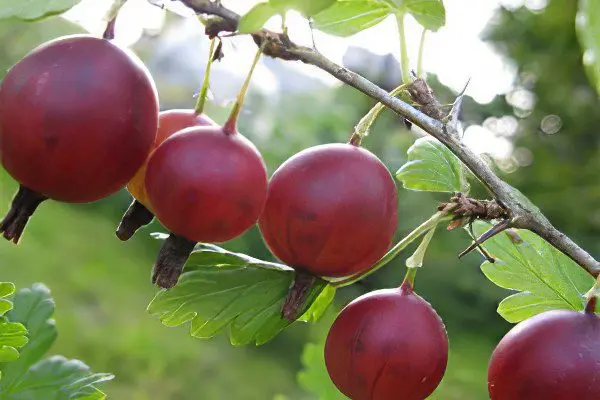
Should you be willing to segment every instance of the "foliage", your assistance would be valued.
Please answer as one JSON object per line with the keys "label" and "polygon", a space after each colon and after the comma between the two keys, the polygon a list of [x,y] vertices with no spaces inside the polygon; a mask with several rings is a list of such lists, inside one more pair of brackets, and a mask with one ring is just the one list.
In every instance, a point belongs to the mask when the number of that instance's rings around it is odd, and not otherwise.
{"label": "foliage", "polygon": [[23,347],[28,341],[26,328],[21,323],[15,322],[10,322],[4,315],[13,308],[13,302],[6,298],[13,294],[15,290],[14,284],[10,282],[0,282],[0,362],[8,362],[13,361],[19,358],[19,351],[16,349]]}
{"label": "foliage", "polygon": [[[6,316],[7,320],[22,328],[20,332],[22,339],[11,344],[22,348],[18,358],[0,363],[1,378],[0,383],[0,399],[60,399],[101,400],[107,396],[95,386],[114,377],[110,374],[94,374],[87,365],[78,360],[69,360],[61,356],[53,356],[45,359],[41,359],[56,339],[57,333],[52,316],[54,312],[54,302],[48,289],[40,284],[36,284],[30,289],[22,289],[14,297],[14,307]],[[1,289],[15,289],[13,284],[2,284]],[[3,294],[12,290],[3,290]],[[23,335],[27,334],[29,340]]]}
{"label": "foliage", "polygon": [[441,0],[303,0],[269,0],[269,2],[259,3],[241,18],[238,30],[242,33],[250,33],[258,31],[272,16],[284,13],[288,10],[296,10],[306,16],[314,18],[314,27],[325,32],[340,36],[348,36],[374,26],[390,15],[394,14],[399,15],[410,14],[425,28],[432,31],[436,31],[445,24],[445,9]]}
{"label": "foliage", "polygon": [[[494,283],[504,288],[520,291],[502,300],[497,311],[510,322],[516,323],[542,312],[554,309],[570,309],[579,311],[583,310],[586,302],[584,295],[593,285],[594,279],[584,271],[573,261],[533,233],[528,231],[517,231],[498,235],[486,242],[483,246],[495,260],[494,264],[486,260],[481,266],[483,273]],[[490,226],[480,222],[474,229],[479,236]]]}
{"label": "foliage", "polygon": [[22,1],[0,0],[0,19],[17,18],[25,20],[33,21],[63,13],[71,8],[82,0],[34,0]]}
{"label": "foliage", "polygon": [[[166,326],[176,326],[191,321],[191,335],[200,338],[210,338],[225,328],[229,328],[231,343],[235,345],[243,345],[254,342],[258,345],[266,343],[291,323],[280,315],[282,304],[294,279],[295,271],[284,265],[258,260],[243,254],[233,253],[212,245],[204,245],[192,253],[186,264],[185,271],[175,288],[162,290],[157,294],[148,307],[149,312],[158,316]],[[306,314],[308,322],[316,322],[333,298],[335,290],[320,279],[308,289],[305,304],[298,315]]]}
{"label": "foliage", "polygon": [[583,62],[590,77],[590,80],[595,84],[596,90],[600,92],[600,3],[592,0],[579,0],[579,11],[577,15],[577,29],[583,50],[584,48]]}
{"label": "foliage", "polygon": [[432,31],[438,31],[445,23],[445,11],[442,0],[338,0],[334,5],[314,16],[316,28],[325,32],[340,36],[348,36],[354,34],[378,24],[390,15],[394,14],[399,15],[410,14],[425,28]]}
{"label": "foliage", "polygon": [[403,165],[396,173],[396,178],[403,184],[404,188],[420,191],[447,192],[468,192],[469,186],[465,175],[465,167],[451,151],[437,140],[429,137],[425,137],[416,140],[414,144],[409,149],[407,153],[409,162]]}

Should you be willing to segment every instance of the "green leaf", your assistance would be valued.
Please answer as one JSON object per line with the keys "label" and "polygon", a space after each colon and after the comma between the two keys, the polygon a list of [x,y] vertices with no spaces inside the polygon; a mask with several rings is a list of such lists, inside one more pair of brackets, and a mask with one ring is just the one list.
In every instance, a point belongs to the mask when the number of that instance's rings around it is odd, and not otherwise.
{"label": "green leaf", "polygon": [[5,363],[14,361],[19,358],[19,352],[17,349],[22,347],[27,344],[28,340],[27,335],[27,329],[22,324],[14,322],[9,322],[5,317],[0,320],[0,363]]}
{"label": "green leaf", "polygon": [[600,93],[600,3],[595,0],[580,0],[576,23],[579,40],[584,51],[583,59],[583,63],[590,80],[598,93]]}
{"label": "green leaf", "polygon": [[7,297],[11,295],[15,292],[15,286],[13,283],[9,282],[0,282],[0,297]]}
{"label": "green leaf", "polygon": [[343,37],[352,35],[378,24],[395,10],[386,1],[372,0],[338,0],[334,5],[313,16],[315,28],[327,33]]}
{"label": "green leaf", "polygon": [[425,28],[432,31],[436,31],[445,25],[445,9],[442,0],[389,0],[396,7],[397,12],[410,14]]}
{"label": "green leaf", "polygon": [[404,188],[419,191],[442,192],[468,192],[469,188],[463,164],[460,161],[449,149],[436,139],[431,137],[424,137],[416,140],[414,144],[408,149],[408,162],[399,169],[396,174],[396,178],[403,183]]}
{"label": "green leaf", "polygon": [[[19,354],[18,350],[14,347],[10,346],[0,346],[0,363],[4,363],[14,361],[18,359],[19,358]],[[1,336],[3,334],[1,333],[0,333]]]}
{"label": "green leaf", "polygon": [[1,298],[0,299],[0,316],[4,315],[5,313],[9,311],[13,308],[13,304],[11,301]]}
{"label": "green leaf", "polygon": [[41,359],[56,339],[57,333],[52,317],[55,305],[48,288],[42,284],[34,284],[31,289],[27,288],[19,290],[14,298],[14,308],[6,315],[11,322],[17,322],[22,324],[27,328],[29,336],[29,343],[21,349],[21,355],[17,361],[7,364],[0,365],[0,371],[2,371],[2,380],[0,380],[0,393],[7,390],[18,382],[35,362]]}
{"label": "green leaf", "polygon": [[[254,342],[258,345],[268,341],[291,323],[280,316],[280,309],[291,285],[295,274],[292,269],[284,265],[257,260],[246,255],[229,252],[216,246],[203,245],[193,252],[178,283],[174,288],[159,291],[148,306],[148,312],[159,317],[164,325],[175,326],[191,322],[190,334],[198,338],[211,338],[225,328],[229,329],[230,340],[233,345],[243,345]],[[326,282],[320,279],[309,290],[302,315],[319,296],[326,286]],[[315,308],[308,312],[311,321],[320,315],[330,294],[326,294],[316,302]]]}
{"label": "green leaf", "polygon": [[15,290],[15,285],[10,282],[0,282],[0,316],[2,316],[13,308],[13,302],[5,298],[13,294]]}
{"label": "green leaf", "polygon": [[21,324],[17,322],[11,322],[3,315],[13,308],[13,303],[9,300],[5,298],[13,294],[15,290],[15,284],[8,282],[0,282],[0,363],[5,363],[14,361],[19,358],[19,352],[17,349],[22,347],[28,342],[27,333],[27,329]]}
{"label": "green leaf", "polygon": [[295,10],[301,13],[306,16],[312,16],[332,6],[338,0],[269,0],[269,4],[275,9],[282,13],[288,10]]}
{"label": "green leaf", "polygon": [[325,365],[324,354],[324,345],[319,345],[312,343],[307,343],[304,348],[302,358],[303,370],[298,373],[297,379],[300,386],[308,392],[315,395],[315,398],[322,400],[345,400],[347,399],[335,386],[330,379]]}
{"label": "green leaf", "polygon": [[278,14],[278,10],[274,8],[268,3],[259,3],[253,7],[250,11],[241,17],[238,26],[238,33],[253,33],[259,31],[269,19],[273,16]]}
{"label": "green leaf", "polygon": [[56,400],[89,399],[101,399],[106,397],[94,386],[114,378],[112,374],[93,374],[88,366],[79,360],[69,360],[61,356],[52,356],[33,365],[16,385],[12,386],[6,394],[12,399],[33,399]]}
{"label": "green leaf", "polygon": [[[562,309],[583,310],[586,302],[584,295],[594,283],[594,279],[584,271],[572,260],[554,248],[533,232],[518,230],[500,234],[485,242],[484,247],[496,261],[492,263],[485,261],[481,266],[482,271],[490,281],[503,288],[519,291],[503,300],[498,307],[499,314],[508,321],[515,323],[547,310]],[[478,236],[490,227],[486,223],[479,222],[474,225],[475,232]]]}
{"label": "green leaf", "polygon": [[331,285],[326,285],[324,288],[316,298],[310,307],[299,319],[300,320],[306,322],[312,322],[310,323],[318,322],[331,303],[335,296],[336,292],[336,288]]}
{"label": "green leaf", "polygon": [[0,0],[0,19],[15,18],[26,20],[36,20],[47,17],[60,14],[68,10],[80,2],[82,0]]}

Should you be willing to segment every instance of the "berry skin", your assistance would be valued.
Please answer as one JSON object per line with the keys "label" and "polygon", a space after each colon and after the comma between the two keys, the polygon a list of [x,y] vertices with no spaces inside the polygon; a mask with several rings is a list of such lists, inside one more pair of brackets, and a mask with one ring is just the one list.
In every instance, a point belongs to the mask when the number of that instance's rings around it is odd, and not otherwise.
{"label": "berry skin", "polygon": [[186,128],[164,141],[152,154],[148,164],[145,181],[150,203],[155,214],[164,226],[176,234],[196,242],[222,242],[236,237],[251,227],[256,221],[264,206],[267,187],[267,173],[262,157],[254,145],[238,132],[226,134],[220,126]]}
{"label": "berry skin", "polygon": [[35,49],[10,69],[0,86],[0,157],[3,166],[9,174],[24,186],[51,199],[67,202],[91,202],[107,196],[122,188],[134,175],[148,156],[156,134],[158,114],[158,101],[154,84],[147,70],[135,56],[102,39],[83,35],[75,35],[55,39]]}
{"label": "berry skin", "polygon": [[397,192],[393,179],[383,163],[374,155],[367,150],[350,144],[327,144],[313,147],[296,154],[281,165],[271,178],[265,210],[258,221],[264,240],[274,255],[292,267],[304,269],[318,276],[341,277],[364,271],[374,264],[389,249],[397,223]]}
{"label": "berry skin", "polygon": [[569,310],[554,310],[539,314],[518,324],[509,331],[500,342],[492,354],[488,372],[488,388],[491,400],[532,400],[536,399],[553,400],[600,400],[600,318],[590,312],[583,313]]}
{"label": "berry skin", "polygon": [[326,339],[325,350],[326,366],[331,379],[340,391],[353,400],[422,400],[428,397],[438,386],[445,372],[448,356],[448,338],[442,321],[429,303],[413,292],[410,286],[403,285],[400,289],[385,289],[372,292],[358,298],[346,306],[340,313],[333,324]]}
{"label": "berry skin", "polygon": [[[209,126],[217,124],[207,116],[203,114],[197,115],[193,109],[173,109],[160,112],[158,123],[158,129],[155,140],[152,146],[152,150],[156,149],[162,142],[177,132],[183,129],[194,126]],[[149,204],[147,192],[145,186],[145,177],[147,166],[147,161],[137,172],[127,185],[127,188],[133,197],[149,209],[151,209],[151,205]]]}

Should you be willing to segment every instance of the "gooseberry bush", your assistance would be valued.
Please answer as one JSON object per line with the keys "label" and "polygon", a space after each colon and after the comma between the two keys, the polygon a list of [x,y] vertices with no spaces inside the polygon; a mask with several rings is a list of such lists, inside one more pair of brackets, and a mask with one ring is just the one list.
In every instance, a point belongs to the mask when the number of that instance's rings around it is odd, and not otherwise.
{"label": "gooseberry bush", "polygon": [[[600,293],[599,262],[551,225],[541,212],[522,194],[498,178],[488,164],[461,144],[459,118],[462,94],[449,106],[439,102],[420,69],[410,72],[403,21],[410,14],[427,31],[438,31],[446,21],[442,0],[270,0],[259,3],[242,17],[226,8],[226,1],[179,1],[201,16],[211,43],[204,83],[194,107],[159,111],[159,97],[150,73],[133,53],[111,42],[121,1],[114,1],[103,37],[80,35],[57,38],[39,46],[14,65],[0,84],[0,156],[3,168],[21,185],[0,227],[5,238],[15,243],[26,237],[25,227],[39,205],[48,200],[72,203],[97,201],[126,186],[133,200],[116,229],[116,236],[125,242],[156,217],[167,231],[156,236],[164,240],[152,272],[152,282],[160,288],[147,309],[166,326],[189,325],[192,337],[207,339],[226,331],[233,345],[264,344],[296,322],[317,323],[341,287],[351,285],[382,268],[415,242],[419,243],[406,263],[406,276],[401,286],[369,292],[344,306],[329,331],[324,347],[308,346],[304,361],[308,364],[302,385],[324,399],[422,400],[434,393],[446,371],[450,343],[441,317],[417,292],[415,279],[438,225],[447,224],[448,231],[464,227],[474,240],[461,255],[476,249],[484,258],[481,270],[492,283],[515,292],[500,302],[497,313],[516,326],[500,342],[490,358],[488,386],[491,400],[600,398],[600,320],[596,313],[596,298]],[[269,177],[259,149],[238,130],[237,122],[255,66],[262,55],[312,64],[379,101],[349,132],[347,143],[321,143],[293,155]],[[54,304],[42,284],[20,291],[10,300],[15,286],[5,282],[0,285],[0,398],[102,399],[105,395],[94,386],[113,377],[108,374],[92,374],[85,364],[55,356],[40,361],[57,334],[51,319]],[[291,9],[303,14],[312,28],[343,37],[370,28],[390,16],[396,17],[401,47],[402,82],[390,93],[331,61],[314,49],[292,43],[284,17]],[[251,35],[259,48],[226,122],[221,126],[204,113],[211,63],[221,58],[221,43],[231,35]],[[408,149],[407,162],[394,175],[363,143],[373,122],[386,106],[401,115],[408,127],[416,126],[426,133]],[[405,237],[393,244],[394,233],[403,220],[397,203],[404,190],[446,193],[450,198]],[[267,246],[280,264],[229,251],[217,245],[240,235],[257,223]],[[0,17],[36,20],[69,10],[77,0],[39,1],[4,5]],[[600,7],[593,1],[581,1],[580,35],[583,47],[593,51],[600,46]],[[469,198],[470,186],[482,184],[490,199]],[[262,29],[269,18],[281,16],[281,33]],[[320,383],[329,378],[339,391]],[[591,79],[597,79],[598,69],[590,68]]]}

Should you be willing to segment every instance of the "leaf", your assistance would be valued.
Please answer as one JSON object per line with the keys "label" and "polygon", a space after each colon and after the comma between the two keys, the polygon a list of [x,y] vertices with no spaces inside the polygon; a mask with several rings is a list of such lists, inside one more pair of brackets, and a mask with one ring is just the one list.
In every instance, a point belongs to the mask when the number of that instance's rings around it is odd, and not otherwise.
{"label": "leaf", "polygon": [[278,10],[274,8],[268,3],[258,3],[244,15],[240,19],[238,26],[238,33],[253,33],[259,31],[269,19],[273,16],[278,14]]}
{"label": "leaf", "polygon": [[[224,328],[229,328],[230,341],[234,345],[243,345],[254,342],[258,345],[268,341],[291,323],[280,316],[280,309],[291,285],[295,274],[292,269],[284,265],[257,260],[246,255],[229,252],[216,246],[203,245],[193,252],[178,283],[174,288],[159,291],[148,306],[148,312],[159,317],[164,325],[177,326],[191,321],[190,334],[198,338],[211,338]],[[308,315],[307,319],[313,320],[320,316],[328,303],[329,288],[323,297],[318,296],[325,290],[326,282],[320,279],[309,291],[304,309],[301,314]],[[314,308],[308,309],[314,303]]]}
{"label": "leaf", "polygon": [[7,297],[11,295],[15,292],[15,286],[13,283],[9,282],[0,282],[0,297]]}
{"label": "leaf", "polygon": [[436,31],[445,25],[445,9],[442,0],[391,0],[398,10],[397,12],[410,14],[425,28],[432,31]]}
{"label": "leaf", "polygon": [[87,399],[101,399],[105,397],[94,385],[113,379],[113,374],[93,374],[88,366],[79,360],[69,360],[62,356],[52,356],[33,365],[16,385],[9,389],[8,394],[10,399],[33,399],[56,400]]}
{"label": "leaf", "polygon": [[319,345],[312,343],[307,343],[304,348],[302,358],[303,370],[298,373],[297,379],[300,386],[308,392],[315,395],[315,397],[321,400],[348,400],[341,392],[340,393],[330,379],[325,365],[324,354],[324,344]]}
{"label": "leaf", "polygon": [[299,12],[305,16],[312,16],[332,6],[338,0],[269,0],[269,4],[280,13],[282,13],[288,10],[295,10]]}
{"label": "leaf", "polygon": [[[485,261],[481,266],[482,271],[490,281],[503,288],[515,290],[521,292],[512,295],[503,300],[498,307],[499,314],[508,321],[515,323],[528,318],[541,312],[553,309],[562,309],[583,310],[586,302],[584,295],[594,283],[594,279],[585,272],[572,260],[554,248],[538,236],[531,232],[519,230],[516,235],[512,232],[500,234],[485,242],[483,247],[496,259],[495,264]],[[478,236],[489,226],[481,221],[473,225],[475,231]]]}
{"label": "leaf", "polygon": [[2,371],[2,380],[0,380],[0,392],[7,390],[18,382],[34,363],[41,359],[56,339],[57,333],[52,317],[55,305],[48,288],[42,284],[35,284],[30,288],[20,289],[14,297],[14,308],[6,315],[11,322],[23,324],[27,328],[29,335],[29,343],[21,349],[21,354],[18,360],[9,364],[0,365],[0,371]]}
{"label": "leaf", "polygon": [[336,288],[331,285],[326,285],[312,304],[310,308],[298,319],[305,322],[318,322],[331,303],[335,296],[336,292]]}
{"label": "leaf", "polygon": [[431,137],[424,137],[416,140],[414,144],[407,151],[409,161],[400,168],[396,174],[396,178],[403,183],[404,188],[419,191],[442,192],[468,192],[469,188],[463,164],[460,161],[449,149],[436,139]]}
{"label": "leaf", "polygon": [[82,0],[0,0],[0,19],[15,18],[32,21],[51,16],[60,14],[68,10],[80,2]]}
{"label": "leaf", "polygon": [[28,340],[27,335],[27,329],[22,324],[14,322],[10,322],[4,318],[0,322],[0,363],[5,363],[14,361],[19,358],[19,352],[17,349],[22,347],[27,344]]}
{"label": "leaf", "polygon": [[17,349],[25,345],[28,341],[27,334],[27,330],[22,324],[14,322],[10,322],[7,318],[2,316],[7,312],[13,308],[13,303],[9,300],[5,298],[13,294],[15,290],[15,284],[8,282],[0,282],[0,363],[5,363],[17,360],[19,357],[19,352]]}
{"label": "leaf", "polygon": [[583,59],[583,63],[590,80],[595,87],[597,92],[600,93],[600,3],[596,0],[580,0],[576,22],[578,37],[584,52]]}
{"label": "leaf", "polygon": [[327,33],[343,37],[352,35],[378,24],[395,10],[386,1],[370,0],[338,0],[334,5],[313,16],[315,28]]}
{"label": "leaf", "polygon": [[0,346],[0,363],[4,363],[14,361],[18,359],[19,358],[19,354],[18,350],[14,347],[10,346]]}

